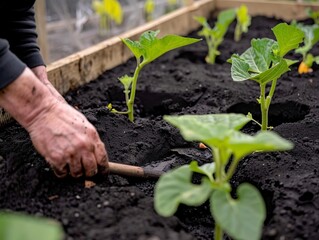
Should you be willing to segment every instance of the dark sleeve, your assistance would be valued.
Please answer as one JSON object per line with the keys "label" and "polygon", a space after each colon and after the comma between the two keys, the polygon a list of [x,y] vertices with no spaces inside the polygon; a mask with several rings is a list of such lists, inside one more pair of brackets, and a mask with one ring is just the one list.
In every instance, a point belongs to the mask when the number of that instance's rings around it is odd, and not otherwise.
{"label": "dark sleeve", "polygon": [[5,12],[1,18],[1,25],[2,27],[0,37],[5,39],[9,41],[10,50],[23,62],[29,67],[32,68],[37,66],[44,65],[37,42],[37,37],[36,28],[33,5],[35,0],[22,0],[24,1],[8,0],[15,4],[8,3],[6,7]]}
{"label": "dark sleeve", "polygon": [[17,58],[15,54],[14,54],[9,50],[9,46],[7,41],[3,39],[0,38],[0,90],[8,85],[13,81],[19,77],[19,76],[23,71],[26,67],[26,65]]}

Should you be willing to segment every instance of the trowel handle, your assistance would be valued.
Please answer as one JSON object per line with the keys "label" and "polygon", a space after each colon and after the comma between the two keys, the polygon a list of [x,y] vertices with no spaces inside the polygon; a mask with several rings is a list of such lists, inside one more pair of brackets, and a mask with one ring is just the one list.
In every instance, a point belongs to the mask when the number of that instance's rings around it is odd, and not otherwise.
{"label": "trowel handle", "polygon": [[114,174],[129,176],[135,177],[152,178],[159,178],[164,172],[151,169],[145,169],[142,167],[135,166],[131,165],[122,164],[111,162],[109,162],[109,173]]}

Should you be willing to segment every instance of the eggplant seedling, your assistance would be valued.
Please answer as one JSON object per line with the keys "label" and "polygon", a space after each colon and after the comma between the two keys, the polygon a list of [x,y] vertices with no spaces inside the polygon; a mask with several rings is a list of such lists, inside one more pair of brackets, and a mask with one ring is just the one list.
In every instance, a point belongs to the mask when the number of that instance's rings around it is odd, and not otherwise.
{"label": "eggplant seedling", "polygon": [[319,63],[319,56],[313,56],[310,52],[314,45],[319,42],[319,25],[313,24],[315,25],[305,25],[301,23],[298,23],[294,25],[299,29],[304,32],[305,37],[304,38],[304,42],[303,46],[296,49],[295,52],[301,54],[303,59],[299,66],[298,70],[299,74],[302,74],[312,72],[312,66],[315,61],[318,65]]}
{"label": "eggplant seedling", "polygon": [[234,38],[236,42],[240,41],[242,36],[242,33],[247,33],[248,31],[248,29],[251,23],[251,18],[249,14],[248,13],[248,9],[246,5],[241,5],[236,11],[236,15],[237,23],[235,29]]}
{"label": "eggplant seedling", "polygon": [[148,31],[143,33],[140,37],[139,41],[133,41],[126,38],[122,39],[123,43],[129,48],[134,55],[136,59],[137,64],[133,77],[126,75],[119,78],[124,87],[125,99],[127,107],[127,111],[121,112],[114,109],[110,103],[108,107],[112,112],[122,114],[127,114],[130,121],[134,123],[134,108],[133,108],[135,99],[137,82],[139,74],[142,68],[156,59],[167,52],[177,48],[192,44],[197,42],[202,39],[189,38],[176,35],[168,35],[161,38],[157,38],[159,31]]}
{"label": "eggplant seedling", "polygon": [[[231,76],[234,81],[241,81],[252,80],[257,82],[260,86],[260,96],[257,100],[260,105],[262,119],[260,123],[253,119],[251,114],[248,112],[248,116],[259,125],[260,125],[262,130],[267,130],[272,128],[268,126],[268,115],[269,109],[276,87],[277,81],[281,76],[283,74],[290,70],[289,66],[296,62],[283,57],[291,50],[296,49],[303,40],[304,34],[302,31],[294,26],[291,26],[285,23],[281,23],[272,28],[272,30],[276,38],[276,41],[268,38],[256,39],[252,39],[250,48],[245,51],[242,55],[234,54],[229,61],[232,64],[231,69]],[[266,94],[266,85],[271,82],[271,87],[267,96]]]}
{"label": "eggplant seedling", "polygon": [[201,36],[205,37],[206,42],[208,47],[208,54],[205,59],[207,63],[214,64],[216,60],[216,57],[221,54],[218,50],[219,45],[223,42],[226,33],[230,24],[234,21],[236,14],[236,13],[235,9],[230,9],[220,12],[219,14],[216,22],[214,28],[211,28],[211,27],[207,21],[207,19],[203,17],[195,17],[195,20],[199,22],[202,26],[202,30],[198,32],[198,35]]}
{"label": "eggplant seedling", "polygon": [[[161,176],[155,187],[154,205],[157,213],[166,217],[172,216],[177,210],[180,204],[185,204],[189,206],[199,206],[205,203],[209,198],[210,206],[210,212],[215,221],[214,240],[223,240],[224,232],[234,239],[243,239],[256,240],[260,239],[262,228],[266,215],[266,210],[264,202],[261,195],[257,189],[250,184],[246,183],[241,184],[237,190],[237,200],[231,196],[232,189],[230,181],[240,161],[246,156],[256,151],[268,152],[273,151],[285,151],[293,148],[293,144],[289,141],[284,139],[274,132],[262,131],[253,136],[248,135],[238,131],[251,120],[242,114],[212,114],[204,115],[164,116],[165,120],[179,129],[185,140],[202,142],[212,150],[213,162],[198,166],[197,161],[192,161],[189,165],[185,165],[170,171]],[[192,184],[192,173],[198,173],[204,176],[199,184]]]}

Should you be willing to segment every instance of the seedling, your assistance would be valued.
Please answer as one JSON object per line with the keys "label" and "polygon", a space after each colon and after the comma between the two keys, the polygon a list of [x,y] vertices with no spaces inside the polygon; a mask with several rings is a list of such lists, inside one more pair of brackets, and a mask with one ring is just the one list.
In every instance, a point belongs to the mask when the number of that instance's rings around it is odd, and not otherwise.
{"label": "seedling", "polygon": [[62,226],[54,220],[41,217],[41,218],[18,213],[0,212],[0,240],[17,240],[21,239],[26,240],[60,240],[64,239],[64,235]]}
{"label": "seedling", "polygon": [[153,20],[153,15],[155,7],[155,5],[154,0],[146,0],[145,4],[144,5],[144,9],[146,21],[150,21]]}
{"label": "seedling", "polygon": [[[268,132],[262,131],[253,136],[248,135],[238,131],[251,120],[242,114],[212,114],[205,115],[164,116],[164,119],[174,126],[178,128],[185,140],[202,142],[212,150],[213,156],[213,162],[198,166],[197,161],[192,161],[189,165],[185,165],[170,171],[163,175],[156,184],[155,191],[155,210],[161,215],[167,217],[171,216],[176,212],[179,205],[184,204],[191,206],[200,206],[209,199],[210,203],[210,210],[215,222],[215,230],[214,232],[215,240],[222,240],[225,231],[230,237],[236,239],[244,239],[255,240],[260,239],[262,228],[266,215],[265,205],[261,195],[255,187],[245,182],[239,186],[237,192],[237,200],[231,196],[232,188],[229,182],[233,175],[240,161],[246,156],[256,151],[261,151],[265,152],[274,151],[285,151],[293,148],[293,144],[273,132]],[[200,184],[193,184],[191,181],[193,173],[198,173],[204,176]]]}
{"label": "seedling", "polygon": [[233,9],[230,9],[220,12],[217,18],[217,22],[215,24],[214,28],[211,28],[206,19],[207,18],[201,17],[196,17],[195,20],[196,20],[201,24],[203,28],[202,29],[197,35],[205,37],[206,42],[208,47],[208,54],[205,59],[207,63],[214,64],[216,60],[216,57],[221,54],[218,50],[219,45],[223,42],[224,38],[224,36],[226,33],[230,24],[234,21],[236,15],[236,11]]}
{"label": "seedling", "polygon": [[134,122],[134,105],[136,90],[137,82],[139,74],[142,68],[156,59],[167,52],[177,48],[198,42],[200,39],[191,38],[183,37],[175,35],[168,35],[162,38],[157,38],[159,31],[148,31],[143,33],[140,37],[139,41],[133,41],[126,38],[122,40],[125,45],[131,50],[134,55],[136,59],[137,65],[133,76],[132,77],[125,75],[119,78],[124,87],[125,99],[127,107],[127,111],[121,112],[114,109],[110,103],[108,107],[112,112],[122,114],[127,114],[130,121]]}
{"label": "seedling", "polygon": [[235,29],[234,38],[236,42],[240,41],[242,36],[242,33],[247,33],[248,31],[248,29],[251,23],[251,18],[249,14],[248,13],[248,9],[246,5],[241,5],[236,11],[236,15],[237,23]]}
{"label": "seedling", "polygon": [[179,5],[178,2],[178,0],[167,0],[166,13],[172,12],[173,11],[177,9]]}
{"label": "seedling", "polygon": [[119,0],[94,0],[92,4],[92,6],[94,10],[100,17],[100,31],[109,31],[112,22],[114,22],[118,25],[122,23],[123,19],[123,13],[121,5],[118,1]]}
{"label": "seedling", "polygon": [[307,15],[313,20],[315,24],[319,24],[319,11],[314,11],[313,9],[309,8],[307,8],[306,11]]}
{"label": "seedling", "polygon": [[318,44],[319,38],[319,25],[310,25],[308,26],[301,23],[295,24],[295,26],[299,29],[304,32],[305,37],[304,38],[304,44],[303,46],[296,49],[295,52],[301,54],[303,58],[303,59],[299,66],[298,70],[299,74],[307,73],[312,72],[312,66],[315,61],[318,65],[319,63],[319,56],[314,56],[310,53],[309,52],[317,42]]}
{"label": "seedling", "polygon": [[[303,32],[294,26],[291,26],[285,23],[280,23],[272,29],[277,41],[268,38],[256,39],[251,40],[251,47],[245,51],[242,55],[234,54],[229,61],[232,64],[231,69],[231,76],[234,81],[241,81],[252,80],[257,82],[260,86],[260,96],[257,100],[260,105],[262,118],[261,124],[252,118],[252,114],[248,113],[248,116],[253,120],[260,125],[262,130],[266,130],[272,128],[268,126],[268,115],[269,109],[276,87],[277,81],[281,76],[283,74],[290,70],[289,66],[296,62],[283,57],[291,50],[296,49],[303,40],[304,34]],[[266,85],[271,82],[271,89],[266,97]]]}

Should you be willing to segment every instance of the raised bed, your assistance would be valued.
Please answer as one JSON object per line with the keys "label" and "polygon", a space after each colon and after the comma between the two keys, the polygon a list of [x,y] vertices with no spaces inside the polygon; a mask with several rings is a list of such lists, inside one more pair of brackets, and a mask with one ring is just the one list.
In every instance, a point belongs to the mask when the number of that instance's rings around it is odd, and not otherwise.
{"label": "raised bed", "polygon": [[[69,103],[81,110],[96,127],[105,143],[112,161],[137,165],[147,165],[169,160],[168,169],[185,164],[196,158],[201,164],[210,161],[210,151],[198,149],[197,144],[185,142],[175,129],[161,119],[164,114],[246,113],[250,111],[258,118],[259,110],[255,100],[258,95],[258,85],[253,83],[235,83],[230,78],[230,65],[226,61],[234,52],[241,53],[250,46],[250,39],[258,37],[273,37],[270,28],[282,21],[271,17],[257,16],[253,18],[249,33],[245,35],[240,43],[234,43],[233,38],[234,25],[229,31],[220,49],[222,54],[217,60],[217,65],[207,65],[204,60],[207,50],[205,41],[168,53],[141,71],[137,95],[137,115],[135,124],[129,122],[125,116],[112,114],[106,108],[107,103],[111,102],[118,107],[123,106],[123,93],[117,77],[134,70],[135,63],[119,40],[115,38],[49,66],[50,77]],[[139,239],[212,239],[213,221],[209,213],[208,203],[198,208],[181,207],[175,217],[163,218],[157,215],[153,209],[153,189],[156,181],[122,177],[113,175],[94,178],[96,185],[92,188],[84,188],[84,179],[73,179],[57,180],[43,159],[36,153],[26,132],[17,124],[12,122],[1,129],[0,162],[0,208],[30,213],[34,215],[51,217],[58,220],[62,223],[68,239]],[[291,151],[282,153],[254,154],[242,161],[232,183],[235,186],[242,182],[249,182],[259,188],[267,204],[267,217],[263,233],[263,239],[319,239],[319,175],[318,171],[319,135],[319,101],[318,96],[319,80],[319,69],[315,65],[313,73],[300,76],[297,72],[297,66],[293,66],[290,72],[280,79],[270,111],[270,123],[280,135],[294,142],[295,148]],[[148,28],[173,26],[167,33],[185,34],[197,26],[192,24],[191,17],[200,13],[207,14],[215,7],[219,9],[236,5],[240,1],[199,1],[192,7],[182,9],[162,19],[160,23],[151,23],[129,33],[129,37],[138,35]],[[246,127],[245,131],[254,132],[259,129],[252,124]],[[173,23],[182,25],[174,32]],[[189,36],[197,37],[195,30]]]}

